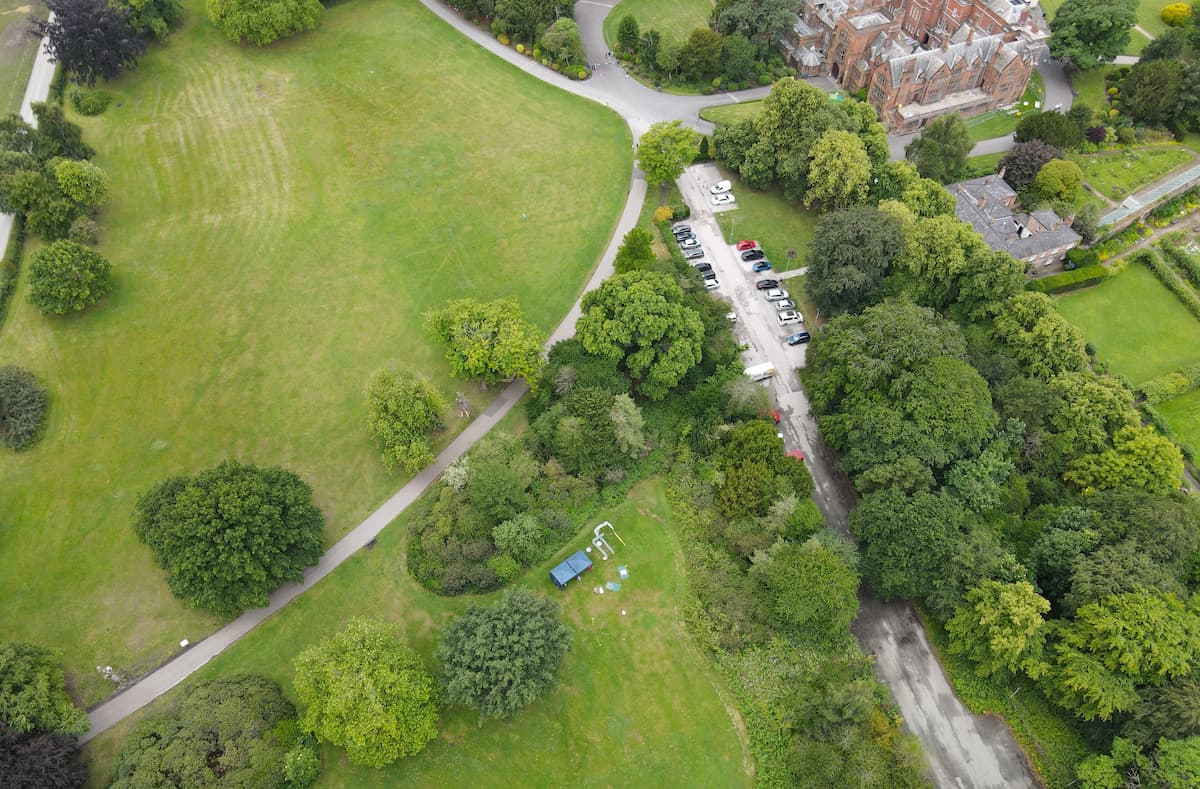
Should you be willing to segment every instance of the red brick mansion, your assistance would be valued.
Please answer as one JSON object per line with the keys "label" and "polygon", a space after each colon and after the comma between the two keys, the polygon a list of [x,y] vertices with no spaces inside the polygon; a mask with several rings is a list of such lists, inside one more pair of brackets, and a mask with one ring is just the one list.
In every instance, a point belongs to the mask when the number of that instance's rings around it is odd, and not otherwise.
{"label": "red brick mansion", "polygon": [[783,51],[800,76],[830,75],[850,92],[866,88],[868,100],[892,132],[916,131],[929,119],[952,111],[968,116],[1015,103],[1021,97],[1036,62],[1045,55],[1048,32],[1043,28],[1035,0],[804,0],[800,15],[782,42]]}

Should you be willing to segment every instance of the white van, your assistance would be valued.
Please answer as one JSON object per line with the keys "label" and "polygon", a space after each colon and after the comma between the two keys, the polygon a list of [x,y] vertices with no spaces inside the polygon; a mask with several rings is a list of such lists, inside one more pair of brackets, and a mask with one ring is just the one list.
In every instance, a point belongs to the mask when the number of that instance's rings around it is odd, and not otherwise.
{"label": "white van", "polygon": [[767,362],[755,365],[745,369],[745,375],[752,381],[762,381],[771,378],[776,374],[776,370],[771,362]]}

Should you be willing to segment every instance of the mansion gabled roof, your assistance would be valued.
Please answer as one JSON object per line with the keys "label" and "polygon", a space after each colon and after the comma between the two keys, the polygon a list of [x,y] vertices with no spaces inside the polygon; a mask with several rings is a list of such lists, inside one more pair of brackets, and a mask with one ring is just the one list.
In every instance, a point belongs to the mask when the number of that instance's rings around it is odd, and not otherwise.
{"label": "mansion gabled roof", "polygon": [[991,35],[949,45],[943,49],[924,50],[891,59],[889,63],[889,71],[892,87],[898,87],[903,74],[908,70],[919,76],[926,77],[936,73],[943,68],[955,69],[965,64],[973,64],[981,61],[986,62],[998,55],[1003,65],[1009,62],[1017,55],[1016,51],[1005,43],[1000,35]]}

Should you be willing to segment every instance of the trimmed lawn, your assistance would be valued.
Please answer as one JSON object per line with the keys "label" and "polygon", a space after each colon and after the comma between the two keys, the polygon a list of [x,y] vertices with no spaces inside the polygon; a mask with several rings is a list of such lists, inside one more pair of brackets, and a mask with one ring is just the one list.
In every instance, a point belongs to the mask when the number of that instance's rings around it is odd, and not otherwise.
{"label": "trimmed lawn", "polygon": [[[22,282],[3,330],[0,361],[29,367],[53,394],[45,438],[33,449],[0,461],[0,617],[5,635],[61,649],[77,700],[89,705],[112,691],[93,667],[107,664],[134,677],[172,655],[182,637],[196,641],[219,625],[215,618],[181,606],[168,592],[161,571],[131,531],[131,512],[138,495],[167,476],[196,473],[228,458],[293,469],[313,486],[330,542],[343,535],[406,480],[386,472],[364,428],[366,384],[375,369],[397,367],[426,374],[451,400],[459,388],[480,413],[496,392],[450,378],[444,354],[422,330],[422,313],[453,297],[515,298],[543,330],[553,328],[576,299],[609,238],[628,189],[632,145],[625,124],[613,112],[530,77],[482,50],[418,5],[370,0],[331,6],[315,31],[267,48],[234,46],[207,21],[201,0],[187,0],[185,26],[144,56],[136,72],[110,86],[115,102],[102,117],[78,119],[111,181],[111,203],[101,211],[101,252],[112,260],[117,282],[112,297],[78,317],[45,319],[26,302],[28,282]],[[465,426],[451,411],[442,446]]]}
{"label": "trimmed lawn", "polygon": [[[574,637],[557,688],[512,720],[479,722],[478,714],[454,707],[442,715],[441,734],[425,751],[382,770],[350,766],[339,748],[324,747],[324,787],[417,786],[633,786],[674,783],[684,768],[688,786],[749,787],[753,782],[748,744],[739,736],[739,719],[722,681],[684,631],[681,612],[685,590],[681,552],[661,479],[638,484],[624,502],[602,512],[582,527],[580,536],[555,559],[528,573],[521,583],[559,601]],[[351,616],[366,614],[391,620],[432,667],[438,629],[476,599],[437,597],[413,582],[402,560],[405,530],[402,518],[382,533],[375,548],[360,554],[203,669],[197,678],[248,670],[274,677],[291,695],[292,660],[303,648],[340,628]],[[561,593],[546,578],[548,568],[584,543],[581,535],[602,519],[614,522],[622,538],[616,561],[602,562]],[[86,752],[93,769],[93,783],[104,778],[127,725],[90,743]],[[592,587],[617,578],[617,560],[631,571],[621,590],[596,596]]]}
{"label": "trimmed lawn", "polygon": [[29,19],[31,15],[44,19],[48,11],[42,2],[25,2],[21,0],[0,0],[0,113],[18,113],[27,86],[40,39],[31,32]]}
{"label": "trimmed lawn", "polygon": [[1071,157],[1083,170],[1085,181],[1101,194],[1119,201],[1129,194],[1167,175],[1174,170],[1192,161],[1195,152],[1181,146],[1170,145],[1161,147],[1134,148],[1095,154],[1075,155]]}
{"label": "trimmed lawn", "polygon": [[1143,35],[1136,29],[1131,29],[1129,42],[1125,48],[1122,54],[1134,56],[1140,56],[1145,46],[1150,43],[1150,39]]}
{"label": "trimmed lawn", "polygon": [[1200,390],[1194,390],[1186,394],[1155,406],[1156,410],[1165,418],[1179,441],[1189,447],[1194,454],[1200,450]]}
{"label": "trimmed lawn", "polygon": [[642,32],[653,29],[682,42],[697,28],[707,28],[709,17],[713,9],[713,3],[709,0],[624,0],[611,9],[604,21],[603,31],[605,39],[611,50],[617,49],[617,34],[621,20],[628,15],[634,16]]}
{"label": "trimmed lawn", "polygon": [[1109,363],[1112,371],[1126,376],[1135,386],[1153,378],[1200,361],[1200,324],[1176,297],[1167,290],[1148,268],[1133,263],[1124,273],[1097,286],[1058,297],[1058,310],[1069,320],[1081,329],[1100,359]]}
{"label": "trimmed lawn", "polygon": [[1044,97],[1044,87],[1040,74],[1034,71],[1022,96],[1016,104],[1017,110],[1011,113],[1003,110],[993,110],[964,120],[969,132],[970,140],[976,142],[1013,134],[1020,119],[1015,112],[1033,110]]}
{"label": "trimmed lawn", "polygon": [[980,177],[998,172],[999,164],[1000,160],[1005,156],[1007,152],[996,152],[998,153],[980,155],[980,156],[969,157],[967,161],[968,173],[968,178]]}
{"label": "trimmed lawn", "polygon": [[[816,214],[807,210],[800,204],[787,201],[777,189],[760,192],[741,185],[737,175],[721,167],[723,177],[733,180],[738,209],[716,214],[724,238],[729,244],[744,239],[756,239],[771,261],[775,274],[807,266],[807,249],[817,218]],[[787,250],[795,250],[796,258],[789,260]]]}
{"label": "trimmed lawn", "polygon": [[1076,102],[1086,104],[1094,110],[1107,110],[1105,76],[1119,67],[1115,66],[1103,66],[1091,70],[1080,72],[1071,77],[1072,86],[1077,92]]}
{"label": "trimmed lawn", "polygon": [[1162,35],[1167,29],[1167,25],[1161,20],[1161,12],[1168,5],[1180,0],[1141,0],[1137,13],[1138,24],[1155,36]]}
{"label": "trimmed lawn", "polygon": [[763,104],[762,99],[730,104],[717,105],[703,109],[700,113],[701,118],[718,125],[725,124],[731,124],[755,117],[762,112]]}

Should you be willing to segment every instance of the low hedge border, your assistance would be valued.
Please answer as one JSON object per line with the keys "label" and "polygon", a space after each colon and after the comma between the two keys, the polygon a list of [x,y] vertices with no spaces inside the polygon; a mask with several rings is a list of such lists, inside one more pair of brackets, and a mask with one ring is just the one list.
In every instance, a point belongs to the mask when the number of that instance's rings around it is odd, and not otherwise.
{"label": "low hedge border", "polygon": [[1187,393],[1192,390],[1200,387],[1200,363],[1159,376],[1143,383],[1139,387],[1140,393],[1148,404],[1155,405]]}
{"label": "low hedge border", "polygon": [[23,223],[20,217],[15,217],[12,228],[12,240],[8,253],[0,264],[0,327],[2,327],[12,297],[17,285],[24,244],[24,232]]}
{"label": "low hedge border", "polygon": [[1027,283],[1025,289],[1045,293],[1059,293],[1096,285],[1114,275],[1107,267],[1101,264],[1096,264],[1033,280]]}
{"label": "low hedge border", "polygon": [[1135,262],[1144,262],[1167,288],[1178,297],[1197,319],[1200,319],[1200,299],[1192,289],[1165,263],[1151,250],[1141,250],[1130,258]]}
{"label": "low hedge border", "polygon": [[1188,254],[1175,245],[1165,240],[1158,245],[1165,256],[1174,267],[1182,271],[1193,287],[1200,288],[1200,261],[1194,256]]}

